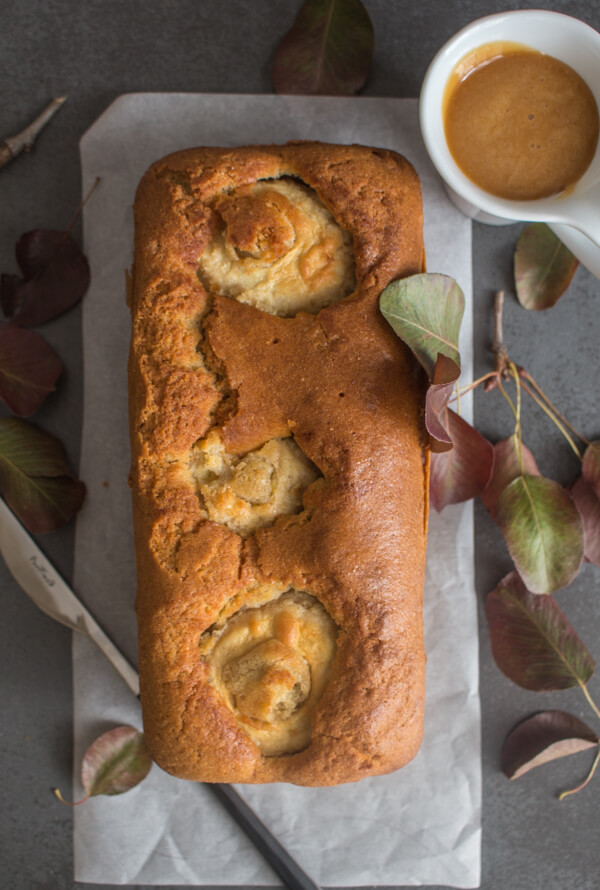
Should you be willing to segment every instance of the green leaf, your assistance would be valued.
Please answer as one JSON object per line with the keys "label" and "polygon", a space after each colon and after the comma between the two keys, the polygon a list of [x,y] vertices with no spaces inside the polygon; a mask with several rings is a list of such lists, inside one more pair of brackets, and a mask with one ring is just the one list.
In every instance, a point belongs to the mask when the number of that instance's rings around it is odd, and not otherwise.
{"label": "green leaf", "polygon": [[523,472],[529,475],[540,475],[534,456],[525,445],[521,442],[522,470],[519,458],[519,441],[517,436],[514,432],[511,436],[495,444],[494,451],[495,455],[493,473],[487,488],[481,493],[481,498],[490,515],[495,519],[495,505],[502,491],[516,478]]}
{"label": "green leaf", "polygon": [[10,507],[28,529],[35,533],[44,533],[54,530],[69,521],[80,508],[85,497],[85,485],[73,477],[69,469],[63,447],[58,439],[42,431],[26,421],[15,418],[0,419],[0,492]]}
{"label": "green leaf", "polygon": [[518,240],[514,257],[514,270],[516,293],[521,304],[527,309],[540,310],[549,308],[555,304],[568,287],[577,268],[578,261],[545,223],[531,223],[524,228]]}
{"label": "green leaf", "polygon": [[11,324],[0,322],[0,397],[12,412],[22,417],[32,415],[48,394],[55,389],[55,383],[62,370],[62,363],[47,342],[36,332],[23,329]]}
{"label": "green leaf", "polygon": [[598,746],[598,736],[582,721],[566,712],[557,710],[539,712],[521,722],[506,736],[501,753],[501,769],[509,779],[517,778],[532,769],[548,762]]}
{"label": "green leaf", "polygon": [[272,68],[272,80],[277,93],[313,95],[350,95],[358,93],[365,84],[370,68],[374,43],[374,30],[368,13],[361,0],[305,0],[290,31],[283,37],[276,51]]}
{"label": "green leaf", "polygon": [[81,781],[89,797],[100,795],[117,795],[125,792],[136,786],[146,777],[152,766],[152,760],[146,748],[143,734],[131,726],[121,726],[107,732],[97,738],[87,750],[83,759],[81,771]]}
{"label": "green leaf", "polygon": [[493,469],[494,457],[494,449],[490,442],[462,418],[452,410],[448,410],[446,414],[449,435],[453,446],[452,450],[441,453],[434,453],[431,457],[430,486],[430,498],[433,506],[439,513],[446,505],[462,502],[475,497],[481,493],[488,483]]}
{"label": "green leaf", "polygon": [[[434,384],[445,384],[453,382],[460,374],[460,355],[458,349],[459,332],[464,310],[464,296],[458,284],[450,277],[435,273],[422,273],[392,282],[385,288],[380,297],[380,310],[395,332],[411,349]],[[442,364],[438,363],[438,355],[442,355],[448,360]]]}
{"label": "green leaf", "polygon": [[507,575],[486,598],[486,611],[489,627],[492,653],[499,668],[510,679],[523,688],[535,691],[561,690],[586,683],[594,672],[594,661],[559,606],[551,596],[540,597],[528,591],[518,573],[513,571]]}
{"label": "green leaf", "polygon": [[569,584],[577,574],[582,561],[584,545],[582,520],[571,495],[559,484],[542,476],[524,475],[516,478],[501,492],[496,504],[496,519],[507,544],[510,555],[527,588],[534,593],[547,594]]}

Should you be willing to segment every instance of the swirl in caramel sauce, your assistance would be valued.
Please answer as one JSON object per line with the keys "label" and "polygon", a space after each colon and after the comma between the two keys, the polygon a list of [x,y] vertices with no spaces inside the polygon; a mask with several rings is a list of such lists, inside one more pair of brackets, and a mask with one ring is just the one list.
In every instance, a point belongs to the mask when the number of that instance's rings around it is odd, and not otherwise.
{"label": "swirl in caramel sauce", "polygon": [[551,196],[569,189],[582,177],[594,157],[599,135],[599,114],[594,96],[585,81],[568,65],[557,59],[519,44],[492,43],[480,47],[461,61],[450,78],[446,89],[443,112],[446,141],[453,159],[465,175],[478,186],[493,195],[510,200],[533,200]]}
{"label": "swirl in caramel sauce", "polygon": [[338,627],[316,597],[306,592],[289,589],[281,593],[265,586],[252,594],[256,601],[262,593],[273,598],[253,607],[245,606],[224,618],[200,638],[200,653],[210,668],[210,683],[220,694],[240,725],[268,757],[300,751],[310,743],[312,716],[327,684],[336,650]]}

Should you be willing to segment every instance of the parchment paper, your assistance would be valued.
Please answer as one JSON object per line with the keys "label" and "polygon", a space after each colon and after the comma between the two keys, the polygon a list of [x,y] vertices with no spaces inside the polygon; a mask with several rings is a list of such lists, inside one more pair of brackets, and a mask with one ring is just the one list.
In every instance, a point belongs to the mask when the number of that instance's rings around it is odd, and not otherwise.
{"label": "parchment paper", "polygon": [[[88,498],[77,524],[75,586],[83,600],[126,655],[136,664],[135,579],[129,503],[126,368],[130,323],[125,301],[125,271],[131,264],[132,204],[137,183],[149,164],[172,150],[198,145],[228,145],[308,139],[346,143],[357,142],[396,149],[412,160],[422,179],[425,202],[425,234],[429,270],[449,273],[459,281],[468,299],[461,346],[465,378],[471,375],[471,224],[450,203],[428,159],[419,132],[416,100],[172,94],[133,94],[119,98],[81,139],[84,194],[98,176],[102,182],[84,211],[85,248],[92,268],[92,285],[84,303],[85,397],[81,473],[89,488]],[[479,885],[481,776],[476,607],[474,588],[472,506],[468,503],[431,516],[425,606],[426,642],[428,654],[425,741],[415,761],[397,773],[334,789],[305,789],[286,785],[238,786],[254,808],[314,879],[323,886],[440,884],[471,888]],[[149,778],[124,796],[95,798],[75,810],[75,880],[118,884],[279,885],[279,881],[231,819],[203,786],[172,779],[155,766]],[[119,723],[140,726],[139,704],[91,642],[74,635],[75,797],[82,754],[97,734]],[[463,399],[461,408],[467,416],[471,405]]]}

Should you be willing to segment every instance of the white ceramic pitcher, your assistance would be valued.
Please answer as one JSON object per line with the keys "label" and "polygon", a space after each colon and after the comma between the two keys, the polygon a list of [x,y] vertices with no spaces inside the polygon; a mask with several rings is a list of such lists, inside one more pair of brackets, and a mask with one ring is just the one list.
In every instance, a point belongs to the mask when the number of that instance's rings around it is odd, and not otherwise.
{"label": "white ceramic pitcher", "polygon": [[600,109],[600,33],[579,20],[559,13],[541,10],[524,10],[496,14],[475,21],[458,32],[435,56],[425,76],[420,99],[420,120],[423,137],[430,157],[445,182],[450,197],[463,213],[480,222],[499,225],[517,221],[545,222],[592,273],[600,278],[600,140],[590,166],[574,187],[562,194],[536,200],[518,201],[499,198],[481,189],[465,176],[452,158],[446,143],[442,111],[444,92],[451,73],[463,57],[480,46],[499,41],[516,42],[554,57],[570,66],[586,81]]}

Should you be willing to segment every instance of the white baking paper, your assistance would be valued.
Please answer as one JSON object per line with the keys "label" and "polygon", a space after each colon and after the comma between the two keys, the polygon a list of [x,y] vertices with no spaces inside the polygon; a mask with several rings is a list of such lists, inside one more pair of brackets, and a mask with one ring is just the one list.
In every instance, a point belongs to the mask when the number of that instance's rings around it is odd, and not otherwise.
{"label": "white baking paper", "polygon": [[[149,164],[172,150],[199,145],[232,145],[309,139],[390,147],[406,155],[415,165],[423,182],[428,268],[455,276],[468,298],[461,345],[465,377],[471,378],[471,224],[450,203],[424,149],[419,130],[416,100],[172,94],[133,94],[119,98],[81,139],[84,194],[98,176],[102,181],[84,211],[85,250],[91,263],[92,285],[83,305],[85,394],[81,473],[90,493],[77,524],[75,586],[84,601],[127,657],[136,662],[136,629],[133,609],[135,582],[129,497],[126,368],[130,323],[125,301],[125,271],[131,264],[132,204],[137,183]],[[431,515],[425,607],[426,643],[428,652],[425,739],[417,759],[397,773],[331,789],[305,789],[286,785],[240,786],[241,793],[319,885],[332,887],[437,884],[469,888],[479,885],[481,780],[477,626],[474,587],[472,504]],[[241,885],[279,886],[279,880],[204,786],[173,779],[155,766],[149,778],[124,796],[95,798],[75,810],[75,880],[119,884]],[[75,777],[85,748],[102,731],[117,724],[140,725],[139,705],[110,665],[87,639],[74,635]],[[468,417],[469,402],[462,400],[462,408]]]}

